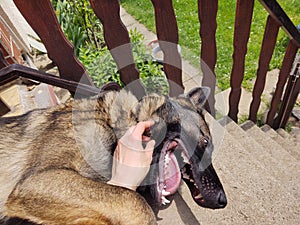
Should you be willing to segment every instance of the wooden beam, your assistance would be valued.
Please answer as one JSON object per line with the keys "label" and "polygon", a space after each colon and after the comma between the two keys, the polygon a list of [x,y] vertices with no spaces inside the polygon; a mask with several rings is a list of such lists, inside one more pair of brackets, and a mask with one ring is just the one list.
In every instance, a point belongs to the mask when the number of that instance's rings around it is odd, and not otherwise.
{"label": "wooden beam", "polygon": [[228,116],[237,123],[238,107],[239,103],[241,94],[241,85],[244,77],[245,63],[245,58],[247,51],[247,46],[250,34],[250,30],[252,19],[254,4],[254,0],[237,0],[234,36],[234,45],[233,60],[233,64],[230,83],[231,85],[231,90],[229,98],[229,111]]}
{"label": "wooden beam", "polygon": [[297,29],[293,23],[284,11],[276,0],[259,0],[269,13],[282,27],[299,48],[300,48],[300,33]]}
{"label": "wooden beam", "polygon": [[60,76],[64,79],[82,83],[93,86],[93,83],[83,65],[79,61],[76,57],[74,53],[74,47],[70,42],[65,36],[60,26],[52,6],[50,0],[29,0],[31,1],[23,0],[14,0],[15,4],[24,17],[33,29],[38,35],[41,39],[47,50],[49,58],[56,64],[59,70]]}
{"label": "wooden beam", "polygon": [[164,54],[163,67],[169,83],[169,96],[176,96],[184,92],[184,87],[182,81],[182,64],[181,57],[178,51],[177,44],[178,46],[178,28],[175,14],[172,2],[172,0],[151,0],[154,7],[155,16],[156,24],[156,28],[159,44]]}
{"label": "wooden beam", "polygon": [[200,62],[202,73],[203,73],[202,86],[206,86],[210,87],[211,91],[210,95],[208,99],[208,103],[205,107],[207,111],[211,113],[212,116],[215,116],[215,93],[216,79],[215,68],[217,57],[216,36],[217,22],[218,0],[198,0],[198,16],[200,24],[199,32],[201,40],[201,57]]}
{"label": "wooden beam", "polygon": [[291,70],[298,48],[292,40],[288,44],[285,55],[283,60],[281,69],[279,75],[279,79],[276,86],[275,92],[272,99],[271,103],[270,110],[268,113],[267,119],[267,123],[269,126],[273,126],[274,119],[282,96],[283,94],[284,87],[290,74]]}
{"label": "wooden beam", "polygon": [[146,94],[143,86],[139,79],[139,72],[135,64],[132,52],[129,34],[125,26],[121,20],[120,15],[120,4],[118,0],[90,0],[91,5],[95,13],[100,20],[103,25],[104,33],[104,38],[109,50],[117,65],[120,73],[120,79],[129,90],[139,98],[143,97]]}
{"label": "wooden beam", "polygon": [[252,94],[253,98],[250,107],[249,119],[255,123],[256,123],[257,118],[257,114],[261,101],[261,96],[263,92],[265,86],[267,71],[268,73],[269,66],[276,43],[277,38],[279,29],[279,24],[270,16],[268,16],[265,29],[264,36],[261,48],[257,73],[257,77],[255,83]]}

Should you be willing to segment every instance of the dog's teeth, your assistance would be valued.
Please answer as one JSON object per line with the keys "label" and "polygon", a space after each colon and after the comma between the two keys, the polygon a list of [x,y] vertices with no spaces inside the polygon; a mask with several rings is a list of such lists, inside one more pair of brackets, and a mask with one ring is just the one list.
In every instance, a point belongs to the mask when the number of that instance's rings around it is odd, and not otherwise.
{"label": "dog's teeth", "polygon": [[190,182],[194,183],[195,181],[192,179],[190,179]]}
{"label": "dog's teeth", "polygon": [[171,193],[164,190],[162,190],[162,194],[163,196],[167,196]]}
{"label": "dog's teeth", "polygon": [[167,166],[170,161],[171,160],[168,154],[166,154],[165,157],[165,166],[167,163]]}
{"label": "dog's teeth", "polygon": [[200,192],[198,195],[193,198],[198,199],[202,199],[203,197]]}
{"label": "dog's teeth", "polygon": [[161,197],[162,203],[164,205],[168,204],[171,202],[164,196]]}
{"label": "dog's teeth", "polygon": [[185,153],[181,152],[181,156],[183,159],[184,163],[190,164],[190,163]]}
{"label": "dog's teeth", "polygon": [[189,175],[188,175],[185,173],[183,173],[183,178],[188,179],[190,179]]}

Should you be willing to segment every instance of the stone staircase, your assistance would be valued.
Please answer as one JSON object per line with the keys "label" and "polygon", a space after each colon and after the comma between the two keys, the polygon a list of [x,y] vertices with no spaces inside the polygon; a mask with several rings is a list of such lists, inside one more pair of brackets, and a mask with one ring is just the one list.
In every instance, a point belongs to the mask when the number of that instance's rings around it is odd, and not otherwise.
{"label": "stone staircase", "polygon": [[202,208],[194,203],[191,197],[187,186],[183,183],[180,188],[179,192],[174,196],[170,206],[160,211],[158,224],[162,225],[179,224],[191,225],[204,224],[278,224],[299,224],[300,220],[300,165],[299,161],[300,157],[300,140],[297,140],[283,131],[277,132],[265,125],[261,128],[257,127],[253,122],[247,121],[239,126],[228,117],[224,117],[216,122],[207,112],[205,116],[210,126],[211,132],[213,137],[215,148],[213,159],[214,166],[223,184],[228,200],[228,206],[224,209],[214,210]]}

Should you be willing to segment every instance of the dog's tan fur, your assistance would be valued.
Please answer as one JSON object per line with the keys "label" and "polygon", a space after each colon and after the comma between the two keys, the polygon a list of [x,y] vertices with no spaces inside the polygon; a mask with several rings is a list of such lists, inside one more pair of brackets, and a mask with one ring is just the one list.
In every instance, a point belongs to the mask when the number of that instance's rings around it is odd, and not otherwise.
{"label": "dog's tan fur", "polygon": [[[110,175],[108,171],[112,159],[111,153],[100,155],[96,153],[111,150],[111,143],[117,141],[117,135],[121,136],[130,126],[136,123],[133,110],[137,103],[137,99],[129,93],[125,92],[119,94],[112,92],[102,96],[98,99],[82,100],[75,101],[50,109],[32,111],[26,115],[14,118],[1,119],[0,147],[0,217],[15,217],[27,219],[33,222],[52,225],[75,224],[155,224],[155,216],[145,200],[135,192],[119,187],[109,185],[105,183]],[[84,156],[84,151],[88,151],[86,156],[99,165],[93,168]],[[109,127],[116,127],[113,133]]]}

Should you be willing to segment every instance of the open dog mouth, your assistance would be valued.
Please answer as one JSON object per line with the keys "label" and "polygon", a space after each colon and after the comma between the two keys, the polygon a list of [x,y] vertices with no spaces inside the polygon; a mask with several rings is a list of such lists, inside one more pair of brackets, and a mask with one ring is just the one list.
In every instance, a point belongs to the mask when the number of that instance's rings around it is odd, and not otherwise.
{"label": "open dog mouth", "polygon": [[158,201],[165,205],[169,203],[171,202],[166,198],[166,197],[176,192],[180,184],[181,179],[181,175],[179,165],[177,161],[176,157],[174,153],[178,145],[178,142],[174,140],[170,140],[172,141],[167,141],[164,145],[160,156],[159,165],[159,169],[157,186],[158,196]]}
{"label": "open dog mouth", "polygon": [[[191,165],[189,161],[182,142],[178,139],[174,139],[166,142],[163,146],[160,157],[159,164],[159,172],[157,185],[158,199],[159,202],[164,205],[165,205],[171,202],[166,197],[173,194],[178,190],[182,178],[188,186],[191,192],[193,198],[199,205],[203,204],[204,200],[202,195],[198,187],[193,178]],[[175,151],[180,151],[181,159],[178,159],[183,162],[184,166],[180,169],[177,158],[175,155]]]}

